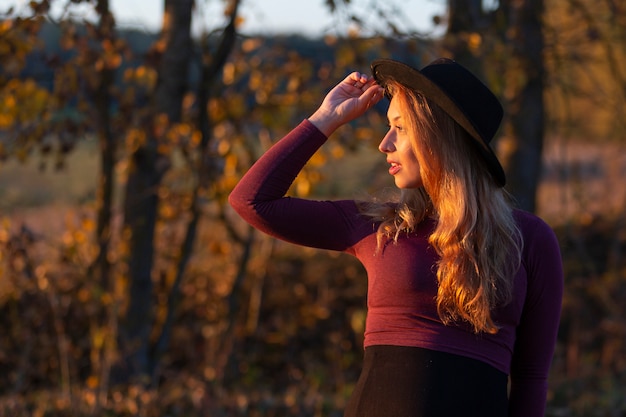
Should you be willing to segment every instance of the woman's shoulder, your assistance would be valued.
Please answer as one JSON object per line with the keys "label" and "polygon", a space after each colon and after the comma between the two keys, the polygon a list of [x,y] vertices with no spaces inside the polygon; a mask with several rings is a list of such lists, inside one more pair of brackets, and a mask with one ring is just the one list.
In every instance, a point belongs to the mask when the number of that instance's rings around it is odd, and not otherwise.
{"label": "woman's shoulder", "polygon": [[552,232],[552,229],[544,219],[533,213],[520,209],[513,209],[513,216],[519,227],[522,232],[529,232],[535,230],[544,230],[548,229]]}
{"label": "woman's shoulder", "polygon": [[558,251],[559,244],[556,234],[551,226],[543,219],[537,215],[523,210],[516,209],[513,213],[515,219],[517,223],[524,242],[524,251],[526,254],[533,253],[547,255],[549,252]]}

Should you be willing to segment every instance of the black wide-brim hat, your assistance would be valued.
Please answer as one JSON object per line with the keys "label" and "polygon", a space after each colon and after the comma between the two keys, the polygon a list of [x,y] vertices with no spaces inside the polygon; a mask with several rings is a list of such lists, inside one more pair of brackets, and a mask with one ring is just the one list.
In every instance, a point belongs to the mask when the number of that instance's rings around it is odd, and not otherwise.
{"label": "black wide-brim hat", "polygon": [[441,58],[418,70],[398,61],[387,59],[379,59],[372,62],[371,67],[372,73],[377,82],[384,87],[389,80],[393,80],[420,93],[443,109],[448,114],[475,140],[487,166],[495,181],[501,187],[505,185],[506,179],[504,171],[490,144],[500,125],[503,115],[503,108],[499,101],[489,88],[473,74],[454,60]]}

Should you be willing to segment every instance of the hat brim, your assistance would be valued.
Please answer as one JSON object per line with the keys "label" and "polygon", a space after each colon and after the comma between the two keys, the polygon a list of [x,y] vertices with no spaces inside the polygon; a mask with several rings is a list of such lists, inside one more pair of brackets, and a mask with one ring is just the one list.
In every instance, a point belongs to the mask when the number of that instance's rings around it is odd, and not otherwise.
{"label": "hat brim", "polygon": [[415,91],[419,92],[439,106],[469,134],[475,141],[496,183],[501,187],[506,184],[506,177],[503,169],[497,157],[488,142],[492,138],[483,138],[474,125],[458,104],[442,89],[418,70],[398,61],[386,59],[379,59],[372,62],[371,67],[372,73],[376,81],[384,88],[391,79]]}

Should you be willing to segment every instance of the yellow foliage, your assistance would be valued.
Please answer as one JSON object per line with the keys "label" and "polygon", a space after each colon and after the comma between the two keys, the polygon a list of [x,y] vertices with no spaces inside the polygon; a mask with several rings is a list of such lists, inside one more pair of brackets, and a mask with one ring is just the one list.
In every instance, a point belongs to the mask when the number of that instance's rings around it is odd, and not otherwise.
{"label": "yellow foliage", "polygon": [[232,175],[236,174],[237,170],[237,163],[238,159],[236,155],[230,154],[228,155],[227,155],[224,162],[225,162],[224,169],[224,175]]}
{"label": "yellow foliage", "polygon": [[262,40],[258,38],[251,38],[243,41],[241,47],[243,52],[245,53],[249,53],[258,48],[263,44]]}
{"label": "yellow foliage", "polygon": [[13,117],[10,116],[12,115],[6,114],[0,114],[0,129],[6,130],[10,128],[13,124]]}
{"label": "yellow foliage", "polygon": [[368,127],[360,127],[355,129],[354,133],[354,137],[359,140],[362,140],[369,141],[374,135],[372,128]]}
{"label": "yellow foliage", "polygon": [[103,305],[111,305],[113,301],[113,299],[112,294],[108,292],[104,292],[101,296],[101,301]]}
{"label": "yellow foliage", "polygon": [[228,102],[228,111],[230,116],[234,118],[241,118],[247,113],[245,99],[242,95],[238,95],[230,98]]}
{"label": "yellow foliage", "polygon": [[71,246],[73,243],[73,236],[71,232],[67,231],[62,235],[62,241],[65,246]]}
{"label": "yellow foliage", "polygon": [[232,63],[227,63],[224,65],[223,72],[223,81],[224,85],[229,85],[235,82],[235,65]]}
{"label": "yellow foliage", "polygon": [[150,68],[145,66],[138,66],[140,67],[126,69],[124,72],[124,80],[127,82],[131,82],[136,84],[139,86],[149,90],[153,88],[156,84],[158,74],[154,68]]}
{"label": "yellow foliage", "polygon": [[263,84],[263,77],[261,72],[259,71],[253,71],[250,75],[248,84],[250,89],[252,90],[256,90],[260,88]]}
{"label": "yellow foliage", "polygon": [[175,217],[177,212],[174,206],[170,204],[162,204],[160,207],[160,216],[163,218],[167,219],[171,219]]}
{"label": "yellow foliage", "polygon": [[340,159],[344,157],[345,155],[345,148],[341,146],[334,144],[331,146],[330,153],[334,159]]}
{"label": "yellow foliage", "polygon": [[310,171],[307,176],[310,182],[313,184],[317,183],[321,181],[322,177],[321,173],[318,171]]}
{"label": "yellow foliage", "polygon": [[89,290],[85,288],[81,288],[78,292],[78,296],[77,298],[81,303],[85,303],[89,301],[91,298],[91,294]]}
{"label": "yellow foliage", "polygon": [[217,151],[219,155],[226,155],[229,151],[231,147],[230,141],[226,140],[220,140],[217,147]]}
{"label": "yellow foliage", "polygon": [[144,66],[139,66],[133,71],[132,69],[126,71],[130,71],[132,75],[133,76],[137,78],[142,78],[146,76],[150,73],[154,73],[155,72],[153,69],[149,69]]}
{"label": "yellow foliage", "polygon": [[182,102],[182,108],[186,111],[191,111],[196,101],[196,97],[195,93],[191,92],[189,92],[184,95]]}
{"label": "yellow foliage", "polygon": [[76,244],[81,245],[86,243],[88,239],[87,240],[87,235],[81,230],[75,230],[73,234],[73,240]]}
{"label": "yellow foliage", "polygon": [[169,154],[171,153],[173,149],[170,143],[159,143],[157,147],[157,151],[161,154]]}
{"label": "yellow foliage", "polygon": [[82,221],[82,226],[85,231],[89,232],[95,230],[95,223],[93,219],[91,218],[84,218]]}
{"label": "yellow foliage", "polygon": [[190,136],[192,132],[192,128],[190,124],[186,123],[181,123],[174,126],[177,131],[179,136],[183,137]]}
{"label": "yellow foliage", "polygon": [[6,55],[10,54],[11,50],[11,45],[5,42],[0,42],[0,56]]}
{"label": "yellow foliage", "polygon": [[239,181],[240,177],[232,173],[229,175],[224,175],[222,176],[217,184],[221,190],[232,190]]}
{"label": "yellow foliage", "polygon": [[314,167],[319,167],[325,165],[327,161],[327,159],[323,152],[319,151],[318,150],[311,158],[309,162],[310,165]]}
{"label": "yellow foliage", "polygon": [[0,24],[0,62],[2,62],[3,75],[12,74],[17,76],[24,65],[27,55],[38,45],[42,43],[36,37],[41,20],[37,19],[5,19]]}
{"label": "yellow foliage", "polygon": [[356,53],[352,47],[346,46],[337,49],[336,58],[337,61],[336,64],[337,67],[347,67],[351,64],[356,61]]}
{"label": "yellow foliage", "polygon": [[296,180],[296,191],[297,195],[301,197],[305,197],[309,195],[311,191],[311,183],[304,175],[302,176]]}
{"label": "yellow foliage", "polygon": [[269,95],[266,91],[260,90],[256,92],[255,97],[257,103],[261,105],[266,104],[268,100],[269,96]]}
{"label": "yellow foliage", "polygon": [[92,331],[92,343],[95,349],[101,349],[104,345],[106,338],[105,330],[101,328],[97,328]]}
{"label": "yellow foliage", "polygon": [[196,129],[197,130],[194,130],[191,136],[191,140],[190,144],[193,146],[198,146],[201,142],[202,138],[202,134],[201,131]]}
{"label": "yellow foliage", "polygon": [[0,91],[0,128],[5,129],[9,129],[17,127],[17,125],[39,122],[45,120],[49,117],[49,109],[54,108],[54,103],[48,91],[40,87],[31,79],[22,80],[18,79],[11,79]]}
{"label": "yellow foliage", "polygon": [[37,284],[40,291],[44,291],[48,288],[49,284],[49,280],[43,275],[38,275],[36,278]]}
{"label": "yellow foliage", "polygon": [[97,388],[99,385],[99,380],[97,376],[93,375],[92,375],[88,377],[86,381],[86,384],[88,388],[93,389]]}
{"label": "yellow foliage", "polygon": [[480,47],[482,43],[482,38],[480,34],[478,33],[470,33],[468,37],[468,46],[471,51],[477,51]]}
{"label": "yellow foliage", "polygon": [[9,31],[13,26],[13,21],[9,19],[0,22],[0,35],[3,35]]}
{"label": "yellow foliage", "polygon": [[115,69],[121,66],[123,60],[121,55],[117,53],[110,54],[106,54],[100,59],[96,63],[96,70],[111,69],[109,70]]}
{"label": "yellow foliage", "polygon": [[301,80],[297,77],[293,76],[291,77],[290,78],[287,86],[287,90],[291,92],[297,90],[301,84]]}
{"label": "yellow foliage", "polygon": [[[8,242],[10,236],[8,231],[6,228],[2,228],[1,230],[0,228],[0,243],[4,243]],[[1,256],[1,252],[0,254]]]}
{"label": "yellow foliage", "polygon": [[213,120],[217,121],[221,121],[226,117],[226,113],[224,104],[221,99],[211,99],[208,104],[208,110],[210,115]]}
{"label": "yellow foliage", "polygon": [[129,151],[132,152],[142,146],[146,143],[147,137],[146,133],[143,129],[137,128],[132,128],[127,131],[126,138],[126,145]]}

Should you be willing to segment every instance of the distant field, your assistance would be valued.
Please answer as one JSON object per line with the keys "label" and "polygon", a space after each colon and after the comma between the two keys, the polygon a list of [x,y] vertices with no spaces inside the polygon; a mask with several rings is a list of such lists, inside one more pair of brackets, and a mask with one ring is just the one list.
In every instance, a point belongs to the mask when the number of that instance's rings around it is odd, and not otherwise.
{"label": "distant field", "polygon": [[572,142],[565,144],[554,141],[544,149],[544,177],[538,192],[538,213],[550,223],[560,223],[573,218],[583,220],[599,215],[623,217],[626,207],[626,143],[609,143],[601,145],[578,142]]}
{"label": "distant field", "polygon": [[50,205],[76,205],[91,201],[95,198],[95,185],[99,168],[99,163],[97,149],[95,143],[85,143],[67,156],[64,162],[65,169],[55,170],[55,156],[43,158],[39,155],[34,155],[23,164],[13,159],[6,162],[0,162],[0,213],[4,215],[11,214],[26,209],[34,209]]}

